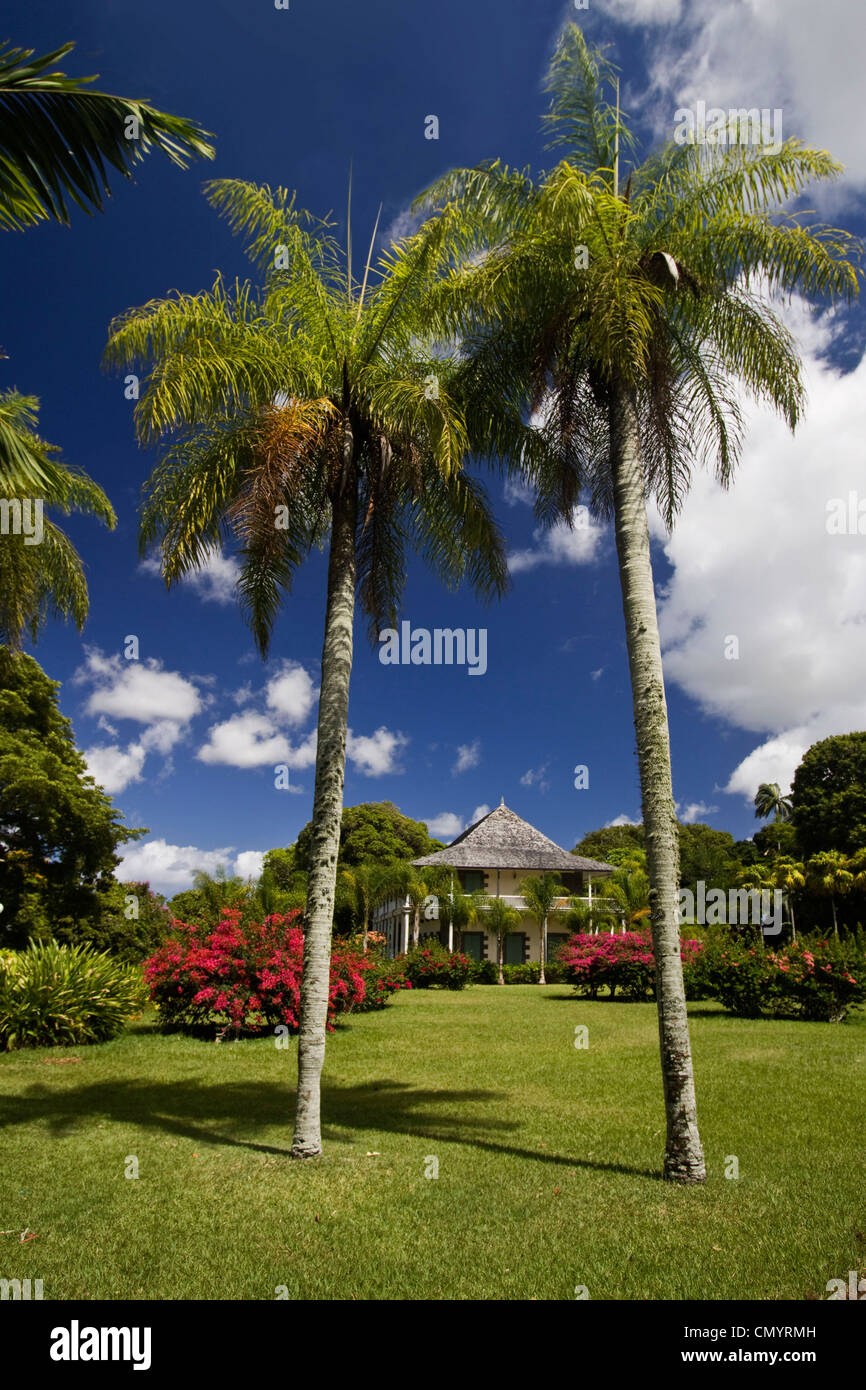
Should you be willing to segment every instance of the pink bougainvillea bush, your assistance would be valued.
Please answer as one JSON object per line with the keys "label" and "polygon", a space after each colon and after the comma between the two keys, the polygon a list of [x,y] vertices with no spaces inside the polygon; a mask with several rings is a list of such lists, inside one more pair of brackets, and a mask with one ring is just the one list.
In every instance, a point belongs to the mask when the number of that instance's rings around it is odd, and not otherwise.
{"label": "pink bougainvillea bush", "polygon": [[[240,911],[224,909],[216,927],[175,922],[172,937],[145,962],[145,978],[165,1029],[184,1031],[204,1036],[258,1034],[284,1024],[294,1033],[298,1029],[303,945],[299,911],[266,917],[262,922],[242,923]],[[328,1026],[332,1031],[337,1014],[383,1006],[392,992],[406,984],[398,971],[381,971],[374,957],[336,946],[331,957]]]}
{"label": "pink bougainvillea bush", "polygon": [[[597,999],[599,989],[603,986],[609,990],[610,997],[615,997],[618,989],[624,998],[635,1001],[653,997],[655,966],[650,932],[620,932],[612,934],[576,934],[561,948],[558,958],[568,981],[574,985],[578,993]],[[692,961],[702,950],[701,942],[696,941],[681,942],[681,953],[686,974]]]}
{"label": "pink bougainvillea bush", "polygon": [[720,939],[712,942],[706,953],[705,970],[711,994],[731,1012],[743,1017],[797,1017],[813,1021],[842,1022],[850,1010],[866,1003],[866,959],[862,941],[855,939],[842,940],[806,937],[782,946],[761,945],[751,946],[744,942]]}

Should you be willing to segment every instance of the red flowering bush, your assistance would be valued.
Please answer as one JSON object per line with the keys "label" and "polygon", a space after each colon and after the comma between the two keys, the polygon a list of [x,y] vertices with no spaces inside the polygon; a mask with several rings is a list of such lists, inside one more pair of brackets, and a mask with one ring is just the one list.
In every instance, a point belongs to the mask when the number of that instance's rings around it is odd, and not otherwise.
{"label": "red flowering bush", "polygon": [[473,973],[473,962],[470,957],[458,952],[450,953],[439,943],[434,941],[427,945],[418,947],[399,959],[407,980],[412,987],[423,988],[438,986],[455,990],[464,988]]}
{"label": "red flowering bush", "polygon": [[[601,986],[607,986],[612,999],[619,988],[624,998],[634,1001],[644,1000],[654,995],[655,964],[650,932],[626,932],[622,933],[573,936],[560,951],[558,959],[564,970],[566,979],[573,983],[577,992],[595,999]],[[696,940],[680,943],[684,972],[688,981],[688,969],[701,953],[702,944]]]}
{"label": "red flowering bush", "polygon": [[[259,922],[242,922],[239,910],[223,909],[220,921],[212,930],[203,925],[174,922],[174,935],[145,962],[145,978],[165,1029],[208,1035],[233,1029],[235,1035],[261,1033],[283,1023],[293,1032],[298,1029],[303,945],[299,911],[270,916]],[[366,977],[376,964],[350,949],[335,949],[331,956],[328,1028],[333,1029],[335,1015],[363,1007],[367,999]],[[380,1007],[399,984],[377,978],[368,1007]]]}
{"label": "red flowering bush", "polygon": [[841,1022],[849,1010],[866,1002],[866,957],[859,942],[803,938],[776,950],[760,946],[749,948],[745,943],[719,939],[707,953],[707,972],[712,993],[728,1010],[740,1016],[797,1017],[815,1021]]}

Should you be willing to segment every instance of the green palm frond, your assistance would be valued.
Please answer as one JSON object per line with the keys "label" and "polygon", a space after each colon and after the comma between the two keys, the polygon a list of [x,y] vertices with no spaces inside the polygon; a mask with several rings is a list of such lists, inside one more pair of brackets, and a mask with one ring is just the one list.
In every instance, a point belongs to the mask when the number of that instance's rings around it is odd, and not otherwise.
{"label": "green palm frond", "polygon": [[72,50],[72,43],[34,59],[34,50],[20,49],[0,44],[0,227],[19,230],[49,219],[68,224],[71,202],[89,213],[100,210],[110,191],[108,173],[110,167],[127,177],[151,149],[160,149],[174,164],[185,168],[192,158],[213,158],[214,150],[206,131],[193,122],[161,112],[146,102],[113,96],[90,88],[93,77],[71,78],[51,66]]}

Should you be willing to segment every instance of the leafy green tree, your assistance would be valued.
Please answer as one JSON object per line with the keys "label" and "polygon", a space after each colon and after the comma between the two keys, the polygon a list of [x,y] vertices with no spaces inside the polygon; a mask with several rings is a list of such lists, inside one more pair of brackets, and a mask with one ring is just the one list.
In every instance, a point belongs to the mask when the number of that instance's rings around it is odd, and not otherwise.
{"label": "leafy green tree", "polygon": [[526,903],[529,915],[537,921],[541,928],[541,949],[539,983],[545,985],[545,968],[547,945],[548,921],[558,899],[569,895],[561,884],[558,875],[552,872],[548,872],[536,877],[527,877],[520,883],[520,891]]}
{"label": "leafy green tree", "polygon": [[587,833],[575,846],[571,853],[605,863],[613,863],[612,854],[618,851],[642,850],[644,846],[644,836],[643,825],[625,825],[604,827]]}
{"label": "leafy green tree", "polygon": [[[539,184],[495,164],[448,174],[421,200],[424,206],[458,205],[482,245],[442,287],[432,325],[440,335],[461,335],[468,350],[467,378],[483,397],[493,389],[536,413],[559,463],[548,475],[526,468],[542,516],[573,521],[575,503],[585,493],[598,513],[614,519],[630,670],[650,883],[663,1085],[667,1117],[665,1177],[680,1182],[704,1182],[705,1163],[698,1130],[678,922],[678,842],[672,785],[669,733],[647,518],[647,497],[654,496],[669,527],[674,523],[696,464],[710,463],[723,486],[731,482],[743,431],[737,389],[776,409],[793,430],[804,404],[801,368],[793,339],[761,291],[796,292],[812,301],[851,300],[859,289],[850,236],[786,214],[785,204],[812,182],[841,172],[830,156],[789,139],[781,147],[671,144],[627,172],[621,166],[636,144],[620,112],[616,72],[571,23],[562,33],[546,80],[551,99],[547,129],[567,154]],[[616,89],[615,108],[605,95]]]}
{"label": "leafy green tree", "polygon": [[70,722],[58,709],[59,682],[51,681],[32,658],[0,646],[0,901],[3,905],[0,935],[7,946],[25,946],[29,934],[48,936],[57,931],[68,941],[87,941],[99,923],[105,895],[115,884],[113,872],[119,861],[117,846],[149,832],[124,826],[121,814],[87,772],[85,760],[75,745]]}
{"label": "leafy green tree", "polygon": [[107,353],[108,364],[146,371],[135,416],[140,442],[168,445],[147,485],[141,544],[161,543],[163,576],[169,585],[202,564],[228,533],[241,543],[240,597],[261,654],[267,655],[276,616],[297,568],[315,545],[328,548],[328,569],[301,998],[298,1083],[293,1156],[310,1157],[321,1152],[320,1081],[325,1049],[330,953],[341,823],[356,590],[373,638],[382,624],[394,625],[405,574],[405,548],[411,544],[444,581],[454,587],[465,578],[485,599],[500,595],[508,581],[504,549],[481,487],[461,469],[471,435],[450,383],[462,361],[431,346],[425,299],[444,266],[444,245],[455,219],[445,213],[371,266],[372,244],[360,286],[329,229],[300,210],[286,192],[228,179],[206,185],[209,200],[243,239],[264,280],[262,290],[218,280],[212,292],[154,301],[114,322]]}
{"label": "leafy green tree", "polygon": [[0,394],[0,507],[6,508],[9,518],[0,537],[0,638],[14,651],[20,650],[25,631],[34,642],[47,617],[73,618],[80,632],[88,613],[88,593],[83,563],[68,537],[42,509],[56,509],[66,514],[76,510],[97,517],[112,530],[117,518],[105,493],[84,472],[63,465],[58,459],[59,449],[41,440],[36,432],[39,400],[10,391]]}
{"label": "leafy green tree", "polygon": [[629,930],[637,930],[650,915],[650,883],[645,869],[632,861],[625,864],[604,884],[605,895],[616,905],[623,925]]}
{"label": "leafy green tree", "polygon": [[[362,803],[356,806],[343,808],[341,819],[339,857],[340,867],[352,867],[365,863],[396,863],[429,855],[444,846],[430,836],[425,823],[408,818],[391,802],[377,803]],[[308,822],[300,832],[294,847],[295,861],[298,867],[308,870],[312,837],[312,822]]]}
{"label": "leafy green tree", "polygon": [[[772,815],[776,824],[787,821],[792,815],[792,802],[790,797],[783,794],[779,783],[761,783],[754,797],[755,815],[757,819],[767,819]],[[777,852],[781,854],[781,842],[777,840]]]}
{"label": "leafy green tree", "polygon": [[808,749],[795,773],[792,786],[793,818],[798,843],[803,857],[809,859],[822,852],[835,851],[847,856],[866,846],[866,732],[856,732],[831,737],[818,742]]}
{"label": "leafy green tree", "polygon": [[363,952],[367,952],[371,914],[388,895],[391,883],[386,866],[367,863],[361,863],[351,868],[342,868],[341,879],[350,897],[356,922],[363,934]]}
{"label": "leafy green tree", "polygon": [[89,213],[100,210],[110,192],[106,165],[129,177],[151,149],[158,148],[175,164],[184,169],[193,157],[213,159],[214,151],[205,131],[191,121],[164,113],[142,101],[107,94],[89,87],[96,77],[72,78],[51,66],[74,49],[72,42],[34,59],[34,50],[19,49],[0,43],[0,228],[20,230],[46,219],[68,224],[71,202]]}

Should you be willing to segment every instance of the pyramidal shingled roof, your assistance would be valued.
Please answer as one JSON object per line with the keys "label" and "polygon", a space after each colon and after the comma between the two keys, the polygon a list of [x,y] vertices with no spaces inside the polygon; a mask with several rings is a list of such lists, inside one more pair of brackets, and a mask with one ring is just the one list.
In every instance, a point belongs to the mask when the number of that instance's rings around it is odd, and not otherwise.
{"label": "pyramidal shingled roof", "polygon": [[575,871],[613,873],[614,866],[570,854],[506,806],[503,801],[499,806],[464,831],[445,849],[412,861],[415,867],[434,866],[483,869],[506,869]]}

